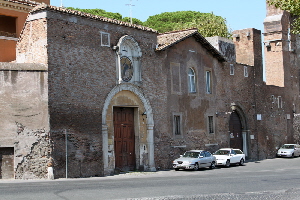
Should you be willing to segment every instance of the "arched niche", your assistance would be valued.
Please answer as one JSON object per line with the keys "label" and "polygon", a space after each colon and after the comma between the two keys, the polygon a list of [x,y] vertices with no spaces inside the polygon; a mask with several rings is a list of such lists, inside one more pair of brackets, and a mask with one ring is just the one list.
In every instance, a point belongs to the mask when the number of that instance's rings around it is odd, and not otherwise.
{"label": "arched niche", "polygon": [[117,74],[118,84],[123,83],[135,83],[141,81],[141,59],[142,53],[141,49],[139,45],[133,37],[126,35],[120,38],[118,43],[116,47],[117,59]]}

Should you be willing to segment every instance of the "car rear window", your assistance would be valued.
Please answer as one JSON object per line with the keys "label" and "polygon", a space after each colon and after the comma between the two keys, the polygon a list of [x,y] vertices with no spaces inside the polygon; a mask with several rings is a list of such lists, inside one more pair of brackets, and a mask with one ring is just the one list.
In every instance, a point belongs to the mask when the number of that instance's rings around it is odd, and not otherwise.
{"label": "car rear window", "polygon": [[215,152],[215,155],[226,155],[230,154],[230,151],[228,150],[219,150]]}
{"label": "car rear window", "polygon": [[295,147],[295,145],[284,145],[280,148],[285,149],[294,149]]}
{"label": "car rear window", "polygon": [[240,150],[236,150],[234,151],[238,154],[242,154],[244,153]]}

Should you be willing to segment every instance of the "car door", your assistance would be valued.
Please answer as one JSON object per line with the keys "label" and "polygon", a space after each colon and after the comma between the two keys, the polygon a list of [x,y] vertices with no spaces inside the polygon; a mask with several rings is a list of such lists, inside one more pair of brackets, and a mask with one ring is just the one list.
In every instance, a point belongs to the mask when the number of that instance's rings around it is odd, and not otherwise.
{"label": "car door", "polygon": [[200,154],[199,159],[199,163],[200,161],[199,166],[201,167],[205,167],[206,165],[206,160],[205,153],[203,150]]}
{"label": "car door", "polygon": [[214,158],[210,152],[205,152],[206,157],[207,161],[207,167],[209,167],[214,159]]}
{"label": "car door", "polygon": [[235,163],[239,162],[239,157],[241,157],[237,154],[236,153],[234,150],[231,150],[231,163]]}

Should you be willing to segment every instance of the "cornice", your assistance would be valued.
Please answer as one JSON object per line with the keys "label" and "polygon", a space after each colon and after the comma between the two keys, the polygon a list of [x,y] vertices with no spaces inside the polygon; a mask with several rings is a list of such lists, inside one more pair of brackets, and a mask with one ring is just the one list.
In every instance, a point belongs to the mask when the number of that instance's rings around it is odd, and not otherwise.
{"label": "cornice", "polygon": [[10,1],[2,1],[4,0],[0,1],[0,10],[1,8],[3,9],[16,11],[20,12],[29,13],[31,9],[32,10],[35,5],[33,4],[24,4],[23,2],[23,4]]}

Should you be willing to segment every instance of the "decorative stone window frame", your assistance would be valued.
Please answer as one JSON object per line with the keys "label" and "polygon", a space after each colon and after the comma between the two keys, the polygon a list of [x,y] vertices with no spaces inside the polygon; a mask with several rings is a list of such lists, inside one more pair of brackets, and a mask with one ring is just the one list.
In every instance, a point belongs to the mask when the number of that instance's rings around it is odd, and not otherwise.
{"label": "decorative stone window frame", "polygon": [[[137,83],[141,81],[141,59],[142,53],[141,49],[139,45],[134,38],[128,35],[125,35],[120,38],[118,44],[112,48],[116,50],[117,58],[117,64],[116,68],[117,72],[117,84],[126,83]],[[124,66],[122,66],[121,58],[122,59],[124,58],[132,63],[130,63],[131,73],[132,73],[129,78],[124,79]]]}
{"label": "decorative stone window frame", "polygon": [[100,34],[101,40],[101,46],[111,47],[110,46],[110,34],[106,32],[102,32],[101,30]]}

